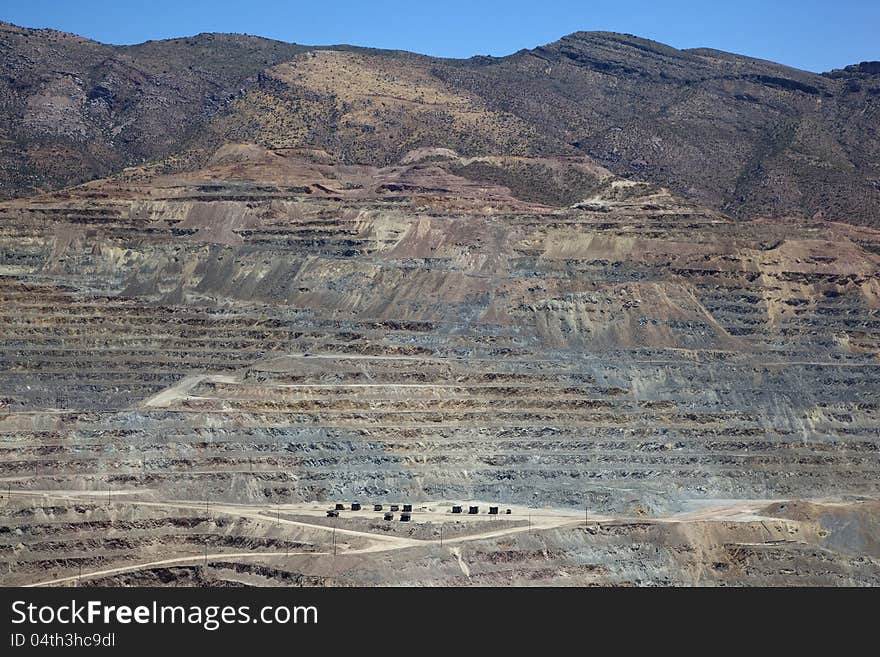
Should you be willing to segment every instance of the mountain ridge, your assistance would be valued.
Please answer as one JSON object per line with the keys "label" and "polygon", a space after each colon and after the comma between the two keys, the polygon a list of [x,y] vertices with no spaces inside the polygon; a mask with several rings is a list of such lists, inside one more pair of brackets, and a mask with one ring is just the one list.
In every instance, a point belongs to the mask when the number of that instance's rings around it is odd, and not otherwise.
{"label": "mountain ridge", "polygon": [[[104,177],[132,165],[156,161],[176,171],[199,166],[225,142],[257,142],[267,147],[321,147],[347,163],[388,165],[418,147],[450,148],[466,156],[502,153],[515,156],[587,156],[619,175],[663,185],[698,202],[741,218],[758,214],[819,216],[875,226],[880,198],[880,135],[875,124],[880,111],[880,82],[869,61],[820,75],[741,55],[704,48],[682,50],[633,35],[605,32],[574,32],[551,43],[499,57],[447,59],[395,50],[380,50],[347,45],[305,46],[248,35],[213,33],[115,47],[56,30],[21,28],[5,22],[0,25],[0,48],[5,54],[0,75],[0,197],[20,197]],[[389,84],[409,99],[378,94],[373,88]]]}

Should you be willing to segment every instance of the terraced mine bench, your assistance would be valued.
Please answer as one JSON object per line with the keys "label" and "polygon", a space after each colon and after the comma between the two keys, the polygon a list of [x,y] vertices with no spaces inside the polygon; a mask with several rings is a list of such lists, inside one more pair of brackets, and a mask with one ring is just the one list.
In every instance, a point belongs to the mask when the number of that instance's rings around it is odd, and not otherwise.
{"label": "terraced mine bench", "polygon": [[[672,513],[715,500],[877,495],[880,478],[880,300],[878,231],[815,219],[735,220],[684,201],[664,190],[598,173],[585,203],[553,207],[515,197],[505,185],[456,175],[465,164],[453,156],[383,168],[321,164],[305,156],[263,153],[228,159],[182,176],[143,174],[0,205],[0,475],[20,493],[67,489],[112,498],[101,510],[58,509],[64,527],[43,520],[56,512],[27,509],[3,522],[22,531],[3,540],[21,574],[68,568],[57,553],[72,550],[99,570],[161,548],[134,524],[128,549],[107,533],[125,524],[125,494],[160,504],[190,504],[205,517],[183,519],[209,536],[223,536],[235,505],[329,504],[332,499],[488,500],[543,509],[584,509],[621,517]],[[499,158],[485,162],[499,181],[523,161]],[[839,568],[855,581],[870,581],[870,568],[847,562]],[[529,160],[558,174],[583,162]],[[628,536],[661,536],[656,528],[627,527]],[[615,529],[598,527],[613,555]],[[228,544],[254,545],[242,529]],[[174,537],[182,559],[190,539]],[[580,543],[566,533],[559,551]],[[769,553],[748,547],[753,561]]]}

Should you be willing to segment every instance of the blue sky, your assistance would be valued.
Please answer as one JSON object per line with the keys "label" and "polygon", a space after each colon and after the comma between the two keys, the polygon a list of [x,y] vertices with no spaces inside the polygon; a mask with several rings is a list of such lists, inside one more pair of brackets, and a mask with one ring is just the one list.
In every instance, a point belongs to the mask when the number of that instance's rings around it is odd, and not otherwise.
{"label": "blue sky", "polygon": [[678,47],[711,47],[767,59],[812,71],[823,71],[866,60],[880,60],[880,0],[782,0],[740,0],[736,2],[716,2],[629,0],[508,0],[435,1],[365,0],[175,0],[128,1],[122,0],[3,0],[0,4],[0,19],[28,27],[52,27],[109,43],[125,44],[205,32],[240,32],[311,45],[342,43],[409,50],[438,56],[463,57],[479,54],[499,56],[545,43],[577,30],[606,30],[636,34]]}

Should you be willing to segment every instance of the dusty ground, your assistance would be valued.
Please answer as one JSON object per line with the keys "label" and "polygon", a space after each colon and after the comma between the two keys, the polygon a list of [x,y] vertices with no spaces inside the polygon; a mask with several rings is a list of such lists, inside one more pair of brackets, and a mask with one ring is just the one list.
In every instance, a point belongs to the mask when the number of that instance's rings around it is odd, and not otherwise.
{"label": "dusty ground", "polygon": [[[648,518],[612,517],[569,510],[514,507],[509,520],[483,515],[452,520],[449,505],[440,502],[415,511],[412,523],[382,522],[380,513],[343,511],[338,519],[325,519],[321,505],[284,505],[276,507],[218,504],[144,501],[129,493],[121,493],[109,502],[72,492],[33,493],[6,499],[5,516],[14,520],[4,532],[5,584],[30,586],[71,585],[544,585],[880,585],[880,543],[877,531],[880,503],[868,501],[735,501],[701,502],[693,511]],[[40,541],[15,542],[16,537],[38,537]],[[50,558],[64,545],[66,558]]]}

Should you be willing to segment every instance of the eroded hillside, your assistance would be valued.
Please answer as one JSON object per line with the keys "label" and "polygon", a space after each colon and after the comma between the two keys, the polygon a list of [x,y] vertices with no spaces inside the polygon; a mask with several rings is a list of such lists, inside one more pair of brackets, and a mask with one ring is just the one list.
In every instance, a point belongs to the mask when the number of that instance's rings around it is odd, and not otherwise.
{"label": "eroded hillside", "polygon": [[[559,572],[579,573],[570,583],[734,583],[736,568],[753,567],[739,583],[785,583],[783,562],[794,559],[820,584],[876,582],[876,559],[837,536],[800,518],[796,537],[785,523],[765,531],[768,503],[792,499],[845,501],[870,519],[874,508],[857,503],[879,492],[880,233],[875,229],[797,218],[736,221],[651,185],[621,179],[585,158],[463,157],[447,149],[420,149],[385,167],[342,164],[323,151],[239,145],[221,147],[203,169],[180,175],[133,168],[109,179],[0,206],[2,329],[0,447],[9,531],[4,537],[12,583],[35,582],[38,568],[54,568],[62,580],[80,565],[113,583],[204,583],[216,576],[254,583],[409,582],[407,574],[354,575],[377,548],[367,526],[355,525],[349,575],[319,559],[278,572],[277,551],[327,553],[326,532],[299,518],[338,500],[425,505],[425,513],[449,512],[443,501],[476,500],[515,507],[510,522],[438,557],[419,533],[394,546],[445,564],[433,573],[440,582],[529,583],[472,552],[500,550],[510,530],[509,559],[537,550],[556,555],[531,581],[561,583]],[[632,541],[655,545],[663,554],[623,567],[619,560]],[[727,515],[693,515],[696,508],[723,509],[728,499],[757,501],[730,513],[731,528],[715,525]],[[828,550],[836,556],[837,580],[817,565]],[[193,563],[206,540],[219,567]],[[865,524],[861,541],[876,541],[876,525]],[[590,525],[576,529],[585,508],[595,515]],[[272,507],[291,515],[272,524]],[[273,565],[253,570],[263,556]]]}
{"label": "eroded hillside", "polygon": [[[226,147],[204,171],[142,182],[106,181],[4,207],[5,421],[12,430],[56,430],[119,433],[125,453],[140,434],[150,441],[174,427],[202,445],[213,423],[226,436],[230,422],[270,441],[276,471],[264,473],[276,492],[301,498],[388,491],[417,495],[501,493],[512,500],[567,503],[648,477],[665,493],[654,503],[669,508],[680,495],[796,494],[846,486],[870,489],[876,474],[878,234],[869,229],[794,220],[737,222],[683,203],[664,191],[614,178],[594,166],[592,195],[563,210],[517,199],[503,186],[454,175],[475,163],[443,152],[390,168],[332,165],[319,153],[269,152],[256,147]],[[363,480],[328,453],[297,473],[298,456],[276,430],[293,440],[303,431],[312,451],[323,434],[352,445],[351,457],[364,460]],[[149,475],[192,490],[201,485],[260,496],[268,484],[234,471],[180,480],[167,470]],[[172,461],[176,446],[189,469],[215,458],[212,438],[205,453],[175,444],[145,445],[134,460]],[[119,456],[103,443],[95,455],[76,449],[77,464],[102,477]],[[231,457],[250,467],[270,456],[239,445]],[[496,171],[523,162],[498,157]],[[29,472],[27,460],[6,465]],[[64,450],[51,460],[65,469]]]}
{"label": "eroded hillside", "polygon": [[208,34],[129,46],[109,46],[52,30],[31,30],[0,23],[0,195],[5,198],[27,196],[116,173],[125,167],[154,161],[170,173],[198,169],[226,142],[256,142],[268,148],[321,148],[347,164],[394,165],[411,149],[443,146],[467,156],[589,156],[618,175],[659,184],[692,201],[738,217],[798,215],[875,226],[880,198],[880,73],[875,61],[820,75],[713,49],[681,50],[628,35],[579,31],[547,45],[501,57],[446,60],[397,51],[383,51],[345,46],[307,47],[241,35]]}
{"label": "eroded hillside", "polygon": [[[199,170],[173,175],[147,165],[72,189],[0,204],[0,392],[0,473],[4,583],[206,584],[877,584],[877,508],[880,417],[880,231],[812,218],[733,220],[651,185],[622,179],[584,157],[461,156],[445,148],[420,148],[389,166],[346,165],[322,150],[227,144]],[[416,504],[411,523],[382,520],[392,502]],[[331,503],[359,499],[367,510],[324,519]],[[449,516],[454,501],[479,504],[480,515]],[[491,503],[512,511],[487,517]]]}

